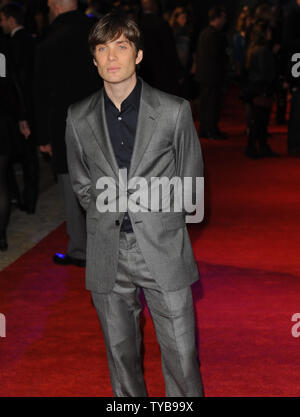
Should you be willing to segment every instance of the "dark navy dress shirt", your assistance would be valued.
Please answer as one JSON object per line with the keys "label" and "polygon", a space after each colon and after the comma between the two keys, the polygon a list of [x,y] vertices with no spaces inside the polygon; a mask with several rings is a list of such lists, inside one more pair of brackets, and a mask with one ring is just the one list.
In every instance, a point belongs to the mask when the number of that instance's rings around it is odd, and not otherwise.
{"label": "dark navy dress shirt", "polygon": [[[135,87],[128,97],[121,103],[121,112],[118,109],[110,99],[107,94],[104,87],[104,96],[106,119],[111,141],[119,168],[127,168],[127,176],[128,176],[133,149],[137,125],[142,85],[141,80],[137,79]],[[126,211],[121,227],[121,231],[129,232],[133,231],[130,219]]]}

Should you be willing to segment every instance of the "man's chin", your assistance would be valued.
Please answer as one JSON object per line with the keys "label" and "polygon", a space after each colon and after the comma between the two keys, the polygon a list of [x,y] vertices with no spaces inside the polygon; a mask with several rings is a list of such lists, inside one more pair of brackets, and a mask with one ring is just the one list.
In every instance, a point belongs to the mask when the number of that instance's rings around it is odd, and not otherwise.
{"label": "man's chin", "polygon": [[122,76],[118,75],[112,76],[107,76],[104,78],[103,79],[104,81],[110,84],[119,84],[128,81],[133,75],[133,74],[129,76]]}

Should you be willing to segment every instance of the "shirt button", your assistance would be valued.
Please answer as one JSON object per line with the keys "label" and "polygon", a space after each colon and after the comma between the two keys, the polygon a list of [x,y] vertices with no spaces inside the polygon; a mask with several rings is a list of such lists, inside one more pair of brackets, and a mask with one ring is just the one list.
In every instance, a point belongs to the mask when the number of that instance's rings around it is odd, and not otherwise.
{"label": "shirt button", "polygon": [[119,116],[118,119],[119,121],[122,120],[122,117]]}
{"label": "shirt button", "polygon": [[125,142],[121,141],[121,145],[124,145],[124,143]]}

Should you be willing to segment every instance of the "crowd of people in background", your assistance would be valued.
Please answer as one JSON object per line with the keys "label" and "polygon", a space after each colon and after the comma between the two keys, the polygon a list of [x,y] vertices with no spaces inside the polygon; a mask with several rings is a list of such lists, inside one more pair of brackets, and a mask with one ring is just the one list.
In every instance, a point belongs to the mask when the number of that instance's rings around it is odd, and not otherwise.
{"label": "crowd of people in background", "polygon": [[[270,148],[268,128],[272,106],[276,101],[276,123],[282,124],[288,123],[287,151],[290,156],[300,156],[300,144],[299,133],[300,91],[298,78],[292,76],[292,55],[300,51],[300,0],[286,1],[237,1],[236,16],[231,16],[223,5],[212,6],[204,16],[199,11],[199,4],[192,1],[140,0],[27,0],[0,0],[0,53],[6,57],[6,77],[0,77],[0,251],[8,249],[6,233],[12,202],[29,214],[35,213],[39,186],[39,164],[38,151],[50,159],[64,199],[69,243],[67,253],[70,258],[78,260],[78,266],[84,266],[86,238],[85,217],[72,190],[68,173],[64,136],[67,110],[70,104],[87,96],[102,86],[87,46],[87,37],[92,26],[100,17],[115,8],[121,9],[136,19],[143,34],[144,57],[138,69],[139,75],[152,86],[164,91],[199,103],[199,137],[214,140],[223,140],[227,138],[226,133],[220,131],[219,127],[225,83],[231,82],[240,85],[240,98],[244,104],[247,121],[245,155],[250,158],[275,157],[280,156]],[[14,168],[16,163],[21,163],[23,175],[23,191],[19,190]],[[55,254],[53,260],[59,264],[65,264],[69,261],[65,255]],[[287,115],[287,98],[290,94],[291,100],[289,119]]]}

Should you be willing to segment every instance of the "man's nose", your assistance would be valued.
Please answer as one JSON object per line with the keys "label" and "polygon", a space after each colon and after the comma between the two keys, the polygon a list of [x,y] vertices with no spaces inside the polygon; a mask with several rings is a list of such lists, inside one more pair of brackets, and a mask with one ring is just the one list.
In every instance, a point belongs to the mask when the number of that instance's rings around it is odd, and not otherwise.
{"label": "man's nose", "polygon": [[111,48],[108,52],[108,59],[110,60],[114,60],[116,59],[116,55],[114,50],[112,49]]}

